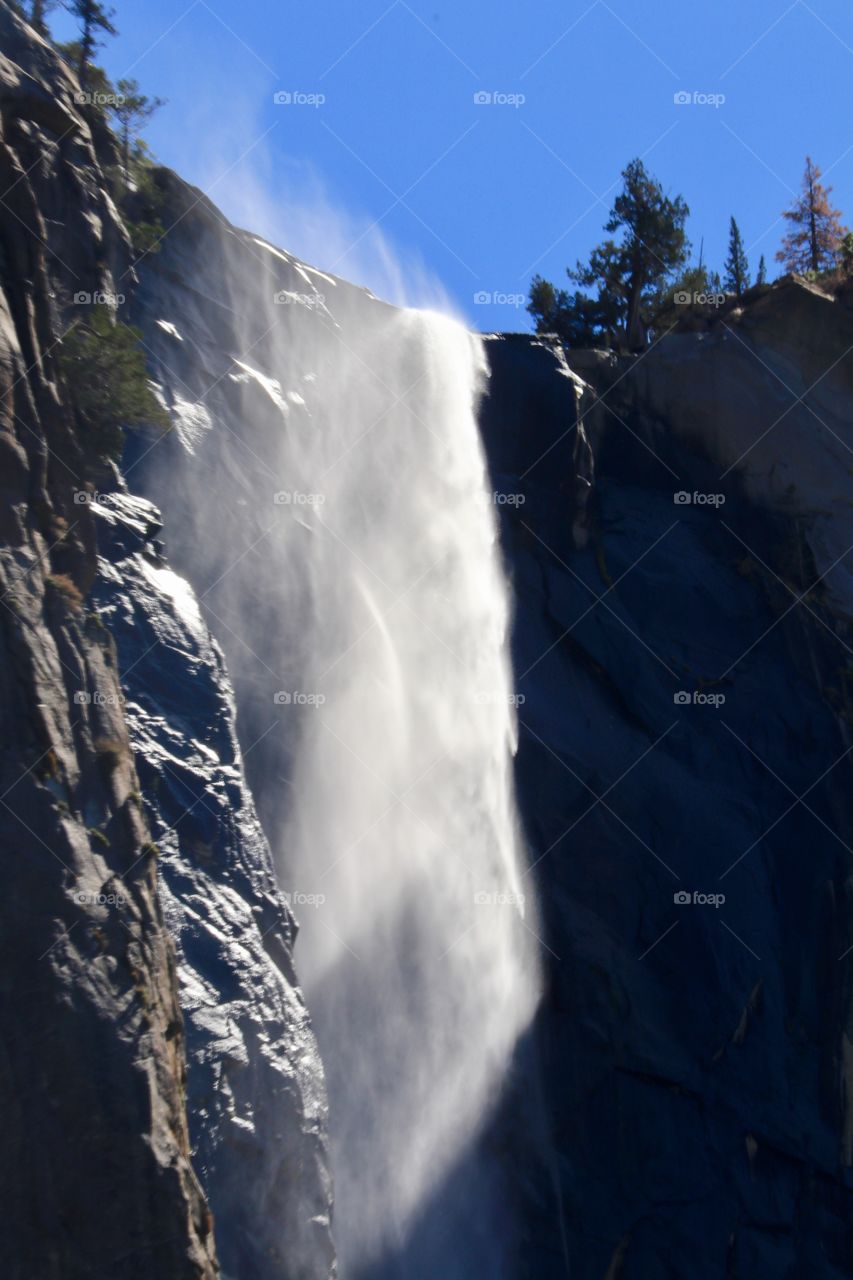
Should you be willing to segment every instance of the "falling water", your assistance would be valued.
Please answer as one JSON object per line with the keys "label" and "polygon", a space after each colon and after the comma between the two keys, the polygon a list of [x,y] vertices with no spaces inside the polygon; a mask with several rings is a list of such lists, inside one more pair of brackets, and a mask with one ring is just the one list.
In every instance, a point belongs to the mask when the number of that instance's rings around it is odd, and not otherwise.
{"label": "falling water", "polygon": [[248,768],[299,924],[297,963],[327,1069],[335,1197],[335,1230],[344,1280],[376,1274],[377,1261],[401,1247],[421,1211],[469,1151],[497,1099],[514,1047],[532,1018],[538,991],[535,909],[522,873],[511,769],[516,724],[508,657],[508,601],[475,412],[486,374],[481,342],[441,313],[393,309],[242,234],[188,272],[191,288],[174,296],[174,274],[150,285],[148,334],[157,347],[180,442],[154,488],[166,509],[172,552],[195,579],[234,676]]}
{"label": "falling water", "polygon": [[299,962],[329,1075],[337,1204],[335,1229],[346,1275],[383,1247],[385,1233],[399,1233],[472,1136],[495,1095],[511,1049],[533,1013],[536,983],[522,884],[510,769],[515,730],[507,654],[507,605],[474,410],[484,370],[480,343],[454,322],[435,313],[401,312],[388,317],[376,344],[358,354],[369,368],[335,394],[324,388],[322,422],[287,440],[283,473],[311,511],[291,522],[292,557],[307,570],[304,691],[319,703],[305,716],[294,778],[294,802],[283,844],[290,854],[296,900],[326,899],[305,921]]}

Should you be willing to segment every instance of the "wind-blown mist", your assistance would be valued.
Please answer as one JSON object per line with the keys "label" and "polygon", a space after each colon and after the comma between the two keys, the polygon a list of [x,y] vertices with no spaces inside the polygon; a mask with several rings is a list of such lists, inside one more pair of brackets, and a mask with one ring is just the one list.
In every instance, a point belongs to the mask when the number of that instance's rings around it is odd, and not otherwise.
{"label": "wind-blown mist", "polygon": [[[157,454],[159,476],[151,487],[166,509],[173,558],[194,579],[234,676],[247,768],[301,929],[296,956],[328,1076],[338,1246],[345,1280],[353,1280],[404,1241],[408,1227],[469,1147],[496,1100],[515,1044],[533,1016],[538,990],[534,904],[522,900],[519,843],[511,780],[514,721],[507,650],[508,606],[475,411],[485,373],[481,344],[454,321],[437,313],[397,310],[244,234],[210,223],[216,253],[190,244],[182,257],[173,237],[142,297],[165,398],[174,413],[177,439]],[[478,1204],[481,1219],[502,1209]]]}

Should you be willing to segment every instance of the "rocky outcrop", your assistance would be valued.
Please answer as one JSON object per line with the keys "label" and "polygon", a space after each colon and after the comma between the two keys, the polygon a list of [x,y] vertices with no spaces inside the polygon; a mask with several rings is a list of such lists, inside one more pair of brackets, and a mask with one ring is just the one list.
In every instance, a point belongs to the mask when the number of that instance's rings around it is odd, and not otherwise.
{"label": "rocky outcrop", "polygon": [[[158,896],[156,870],[124,718],[114,645],[85,598],[95,574],[94,530],[90,512],[73,501],[85,484],[84,461],[63,396],[55,358],[54,284],[66,271],[96,289],[107,289],[126,240],[108,200],[91,182],[97,164],[88,127],[71,109],[73,87],[53,56],[0,4],[0,38],[7,57],[0,68],[0,189],[0,435],[2,494],[0,537],[0,713],[3,747],[0,762],[0,828],[3,850],[0,902],[0,1002],[3,1127],[0,1187],[4,1268],[14,1280],[168,1276],[200,1280],[218,1275],[209,1210],[191,1165],[185,1106],[184,1039],[172,948]],[[50,216],[60,200],[69,204],[68,242]]]}
{"label": "rocky outcrop", "polygon": [[[515,498],[502,504],[505,549],[517,600],[514,657],[520,705],[519,793],[542,907],[548,989],[536,1034],[557,1193],[541,1186],[534,1252],[537,1276],[647,1280],[668,1276],[762,1278],[799,1274],[836,1280],[851,1272],[849,1223],[853,1200],[849,1139],[851,996],[850,644],[845,572],[850,495],[850,316],[837,303],[788,281],[705,334],[671,336],[641,358],[618,361],[601,353],[568,353],[569,366],[588,383],[579,414],[561,350],[546,340],[511,336],[487,341],[493,379],[481,417],[497,489]],[[581,538],[575,524],[579,430],[589,433],[596,477]]]}
{"label": "rocky outcrop", "polygon": [[1,1157],[4,1265],[12,1280],[94,1280],[109,1276],[211,1279],[220,1272],[237,1280],[317,1280],[333,1275],[323,1074],[292,964],[295,924],[275,885],[271,855],[244,779],[228,676],[189,588],[164,562],[157,512],[81,445],[56,358],[68,317],[102,295],[121,307],[136,287],[128,237],[103,175],[116,160],[112,139],[99,117],[79,102],[79,86],[55,54],[0,1],[0,202],[0,607],[2,758],[0,765],[0,823],[5,851],[0,922],[3,1027],[0,1090],[6,1122]]}
{"label": "rocky outcrop", "polygon": [[658,434],[670,432],[711,459],[725,477],[736,475],[750,500],[798,521],[832,604],[849,618],[853,612],[853,568],[845,555],[853,540],[853,502],[850,483],[853,452],[849,421],[853,382],[853,299],[843,294],[837,299],[801,278],[788,277],[771,287],[755,288],[738,307],[733,302],[703,334],[672,334],[634,363],[614,360],[608,373],[600,363],[592,379],[599,393],[619,379],[602,403],[604,414],[642,421],[642,437],[652,447]]}
{"label": "rocky outcrop", "polygon": [[102,559],[92,599],[116,643],[130,737],[138,764],[142,802],[156,847],[164,914],[176,946],[189,1058],[187,1100],[193,1160],[214,1212],[218,1253],[225,1277],[312,1280],[332,1274],[334,1259],[329,1218],[331,1195],[325,1153],[326,1107],[322,1071],[307,1012],[292,967],[295,921],[281,897],[273,874],[271,854],[246,783],[234,724],[235,706],[221,652],[209,634],[191,587],[163,561],[160,514],[148,503],[119,489],[101,495],[95,506]]}

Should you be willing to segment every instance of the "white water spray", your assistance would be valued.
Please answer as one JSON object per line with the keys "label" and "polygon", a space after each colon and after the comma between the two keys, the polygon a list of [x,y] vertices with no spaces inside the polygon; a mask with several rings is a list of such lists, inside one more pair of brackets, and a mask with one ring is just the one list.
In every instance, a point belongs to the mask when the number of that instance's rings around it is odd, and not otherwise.
{"label": "white water spray", "polygon": [[290,526],[291,561],[306,569],[306,690],[325,699],[302,719],[291,814],[284,840],[296,890],[326,899],[313,915],[305,912],[298,960],[330,1077],[337,1229],[345,1276],[383,1247],[385,1233],[399,1233],[471,1138],[495,1096],[513,1044],[531,1019],[536,997],[535,965],[521,883],[510,770],[515,729],[507,651],[508,607],[474,412],[484,368],[480,343],[454,322],[434,313],[395,312],[346,359],[337,387],[322,387],[322,420],[288,439],[283,467],[295,490],[315,500]]}
{"label": "white water spray", "polygon": [[197,352],[229,351],[230,360],[204,399],[205,428],[192,419],[191,464],[163,480],[160,491],[171,494],[168,527],[182,530],[184,555],[213,585],[203,593],[235,677],[250,768],[301,930],[296,958],[329,1080],[332,1163],[336,1191],[335,1232],[344,1280],[354,1280],[396,1249],[468,1149],[496,1102],[514,1047],[531,1020],[538,996],[535,911],[522,878],[511,769],[515,722],[508,653],[508,605],[475,410],[486,371],[481,343],[457,323],[438,313],[396,310],[241,234],[226,275],[193,276],[183,342],[172,343],[168,359],[188,359],[172,404],[187,400],[186,380],[196,376]]}

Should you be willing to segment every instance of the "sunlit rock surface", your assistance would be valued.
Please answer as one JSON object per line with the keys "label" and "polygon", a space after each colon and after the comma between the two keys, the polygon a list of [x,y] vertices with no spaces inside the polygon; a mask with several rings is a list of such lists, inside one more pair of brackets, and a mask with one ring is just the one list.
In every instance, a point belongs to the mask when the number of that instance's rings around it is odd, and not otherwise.
{"label": "sunlit rock surface", "polygon": [[[270,854],[244,782],[228,676],[187,585],[164,563],[157,514],[103,473],[97,502],[79,430],[64,399],[56,351],[70,311],[105,295],[124,305],[136,286],[128,235],[110,196],[105,172],[118,160],[108,129],[74,99],[80,88],[59,57],[0,0],[0,167],[5,209],[0,228],[0,487],[0,629],[3,747],[0,830],[6,854],[2,917],[2,1101],[5,1120],[0,1155],[4,1271],[13,1280],[213,1279],[220,1272],[214,1237],[221,1237],[223,1273],[234,1280],[326,1280],[334,1271],[329,1231],[331,1193],[323,1149],[324,1085],[308,1018],[291,969],[294,924],[274,886]],[[204,421],[189,414],[187,430],[204,430]]]}
{"label": "sunlit rock surface", "polygon": [[258,822],[235,733],[233,697],[220,650],[210,636],[191,588],[163,560],[159,512],[145,501],[119,491],[103,495],[95,507],[101,555],[94,601],[116,641],[126,703],[125,714],[137,759],[145,810],[158,851],[163,908],[176,948],[189,1060],[187,1103],[195,1167],[205,1187],[216,1219],[218,1251],[225,1276],[312,1279],[331,1275],[333,1256],[329,1228],[330,1185],[325,1167],[325,1092],[316,1046],[291,962],[295,923],[276,886],[269,846]]}
{"label": "sunlit rock surface", "polygon": [[0,840],[0,1105],[0,1247],[8,1280],[151,1280],[212,1280],[218,1275],[210,1212],[191,1163],[184,1094],[186,1059],[173,947],[163,917],[149,830],[139,806],[139,783],[124,717],[113,641],[85,600],[96,571],[94,522],[88,504],[78,502],[87,465],[72,413],[59,392],[57,292],[113,290],[128,258],[128,241],[101,179],[104,139],[94,136],[74,105],[75,84],[52,50],[0,3],[0,181],[4,206],[0,229]]}

